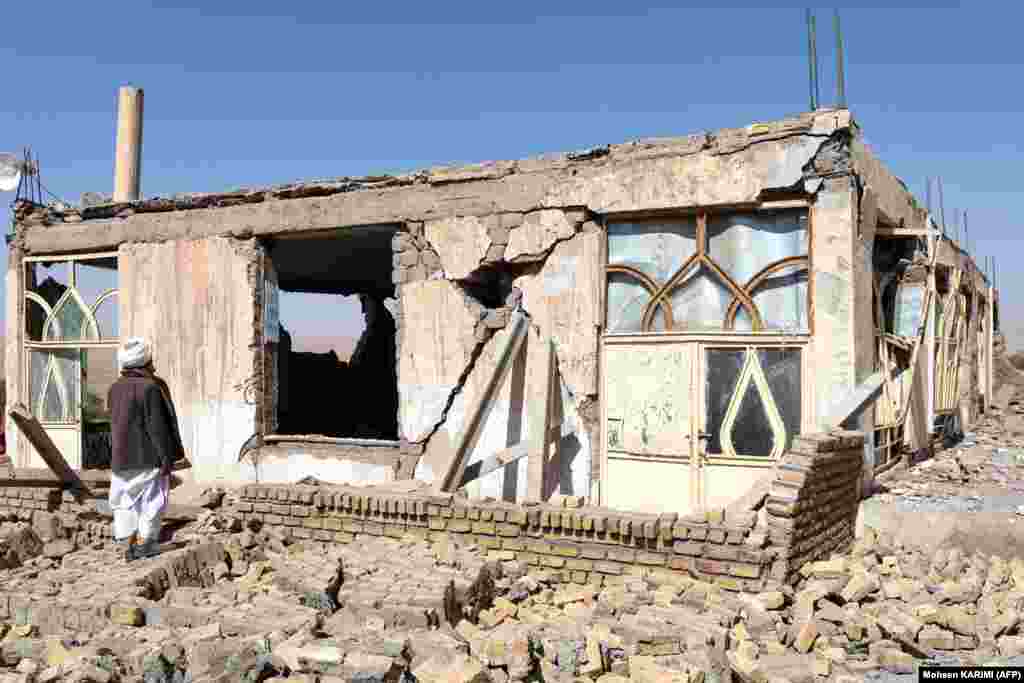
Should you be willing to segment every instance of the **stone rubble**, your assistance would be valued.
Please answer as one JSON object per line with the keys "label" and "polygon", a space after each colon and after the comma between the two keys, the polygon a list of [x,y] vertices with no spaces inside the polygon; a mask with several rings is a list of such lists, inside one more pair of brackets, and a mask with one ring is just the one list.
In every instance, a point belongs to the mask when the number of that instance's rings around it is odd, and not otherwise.
{"label": "stone rubble", "polygon": [[[112,681],[180,682],[247,681],[395,681],[442,682],[597,681],[604,683],[683,681],[854,681],[871,672],[911,673],[925,660],[993,663],[1024,655],[1024,558],[965,556],[955,549],[928,556],[869,530],[849,553],[803,566],[798,584],[759,594],[731,593],[709,583],[647,568],[612,579],[602,587],[558,583],[516,561],[489,560],[484,549],[447,542],[373,537],[346,545],[294,542],[260,529],[218,530],[210,514],[178,534],[206,528],[206,538],[151,559],[123,565],[109,546],[98,542],[52,558],[36,542],[34,556],[3,572],[1,682]],[[147,583],[160,567],[190,564],[189,549],[215,547],[195,582],[179,577],[158,590]],[[51,600],[106,605],[91,618],[53,619],[44,608]],[[6,525],[7,538],[26,538],[31,527]]]}

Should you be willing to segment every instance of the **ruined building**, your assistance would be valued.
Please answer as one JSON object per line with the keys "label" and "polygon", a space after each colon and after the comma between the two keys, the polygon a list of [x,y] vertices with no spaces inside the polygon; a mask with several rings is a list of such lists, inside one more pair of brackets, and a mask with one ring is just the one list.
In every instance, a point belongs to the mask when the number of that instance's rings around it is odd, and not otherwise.
{"label": "ruined building", "polygon": [[[847,110],[820,110],[781,121],[679,138],[644,140],[573,153],[389,176],[343,179],[251,190],[70,207],[17,204],[7,276],[7,403],[28,406],[73,467],[103,467],[105,397],[118,338],[142,334],[153,341],[157,371],[170,385],[196,481],[294,482],[310,475],[325,481],[366,482],[417,479],[479,497],[521,501],[567,494],[618,509],[684,513],[728,504],[763,479],[797,434],[843,427],[865,433],[863,483],[907,454],[927,451],[936,439],[971,422],[991,397],[992,335],[998,323],[997,294],[968,254],[945,236],[907,189],[866,146],[860,130]],[[281,291],[360,296],[368,326],[352,359],[295,352],[276,312]],[[37,454],[8,418],[8,449],[15,468],[42,467]]]}

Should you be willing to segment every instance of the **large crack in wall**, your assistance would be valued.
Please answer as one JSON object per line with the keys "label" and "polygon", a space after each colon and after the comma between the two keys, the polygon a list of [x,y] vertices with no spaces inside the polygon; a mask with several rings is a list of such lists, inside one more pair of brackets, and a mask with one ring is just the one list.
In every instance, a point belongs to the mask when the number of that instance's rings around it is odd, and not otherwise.
{"label": "large crack in wall", "polygon": [[[518,309],[527,315],[533,335],[553,341],[562,389],[587,444],[598,444],[600,408],[597,369],[604,286],[603,265],[604,232],[581,206],[564,209],[540,209],[526,213],[504,212],[481,216],[455,216],[414,224],[395,261],[404,323],[411,314],[421,322],[415,325],[403,324],[403,346],[408,345],[408,354],[400,354],[399,380],[403,397],[400,421],[403,438],[429,452],[442,432],[459,433],[461,413],[455,409],[457,402],[470,403],[479,395],[477,375],[493,375],[494,358],[511,311]],[[849,135],[810,135],[798,155],[786,154],[767,175],[773,182],[759,193],[765,199],[791,194],[815,196],[824,179],[850,173]],[[444,383],[424,382],[425,368],[412,357],[424,354],[445,359],[433,369],[435,379],[448,378]],[[424,310],[448,307],[445,323],[423,333]],[[595,458],[588,465],[588,480],[597,480],[600,475]],[[417,477],[433,478],[441,474],[428,467],[419,469]],[[424,401],[434,407],[428,420],[423,414]],[[444,458],[427,458],[440,463]]]}
{"label": "large crack in wall", "polygon": [[[584,351],[567,348],[564,331],[572,327],[578,315],[551,315],[560,295],[569,289],[587,298],[594,323],[585,347],[596,370],[597,322],[600,287],[596,274],[600,260],[594,258],[586,287],[572,287],[580,248],[573,244],[585,234],[594,256],[599,230],[582,210],[545,209],[523,214],[509,213],[480,217],[453,217],[414,226],[395,261],[404,324],[400,365],[400,381],[403,395],[401,415],[402,437],[429,450],[443,429],[448,440],[460,433],[467,408],[475,403],[488,379],[495,371],[497,351],[511,332],[506,326],[514,310],[525,314],[537,339],[551,338],[555,346],[559,374],[563,379],[563,392],[573,404],[570,413],[574,415],[596,401],[596,381],[581,383],[572,379],[580,363],[572,360]],[[597,422],[591,419],[586,432],[592,432]],[[440,315],[423,314],[431,310]],[[415,248],[417,256],[408,255]]]}

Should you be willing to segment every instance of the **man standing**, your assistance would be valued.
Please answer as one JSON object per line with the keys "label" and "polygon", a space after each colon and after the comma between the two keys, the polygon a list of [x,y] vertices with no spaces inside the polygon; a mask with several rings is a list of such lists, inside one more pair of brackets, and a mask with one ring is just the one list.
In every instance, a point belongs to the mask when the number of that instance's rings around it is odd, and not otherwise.
{"label": "man standing", "polygon": [[[185,455],[173,406],[163,381],[155,376],[149,344],[143,338],[130,338],[117,350],[121,376],[112,386],[109,393],[112,445],[110,503],[113,513],[114,542],[122,548],[127,561],[157,554],[161,519],[168,503],[171,465]],[[138,549],[131,544],[136,536],[139,541]]]}

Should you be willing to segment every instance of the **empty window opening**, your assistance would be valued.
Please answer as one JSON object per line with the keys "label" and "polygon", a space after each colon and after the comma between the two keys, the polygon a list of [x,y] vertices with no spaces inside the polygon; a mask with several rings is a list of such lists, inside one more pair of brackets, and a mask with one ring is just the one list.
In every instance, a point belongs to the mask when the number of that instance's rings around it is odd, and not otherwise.
{"label": "empty window opening", "polygon": [[279,240],[267,245],[278,286],[278,341],[269,346],[276,373],[276,391],[268,393],[267,400],[274,401],[272,411],[276,418],[275,436],[311,436],[396,441],[398,437],[398,392],[397,388],[395,299],[392,281],[392,237],[397,230],[384,228],[348,229],[328,236]]}

